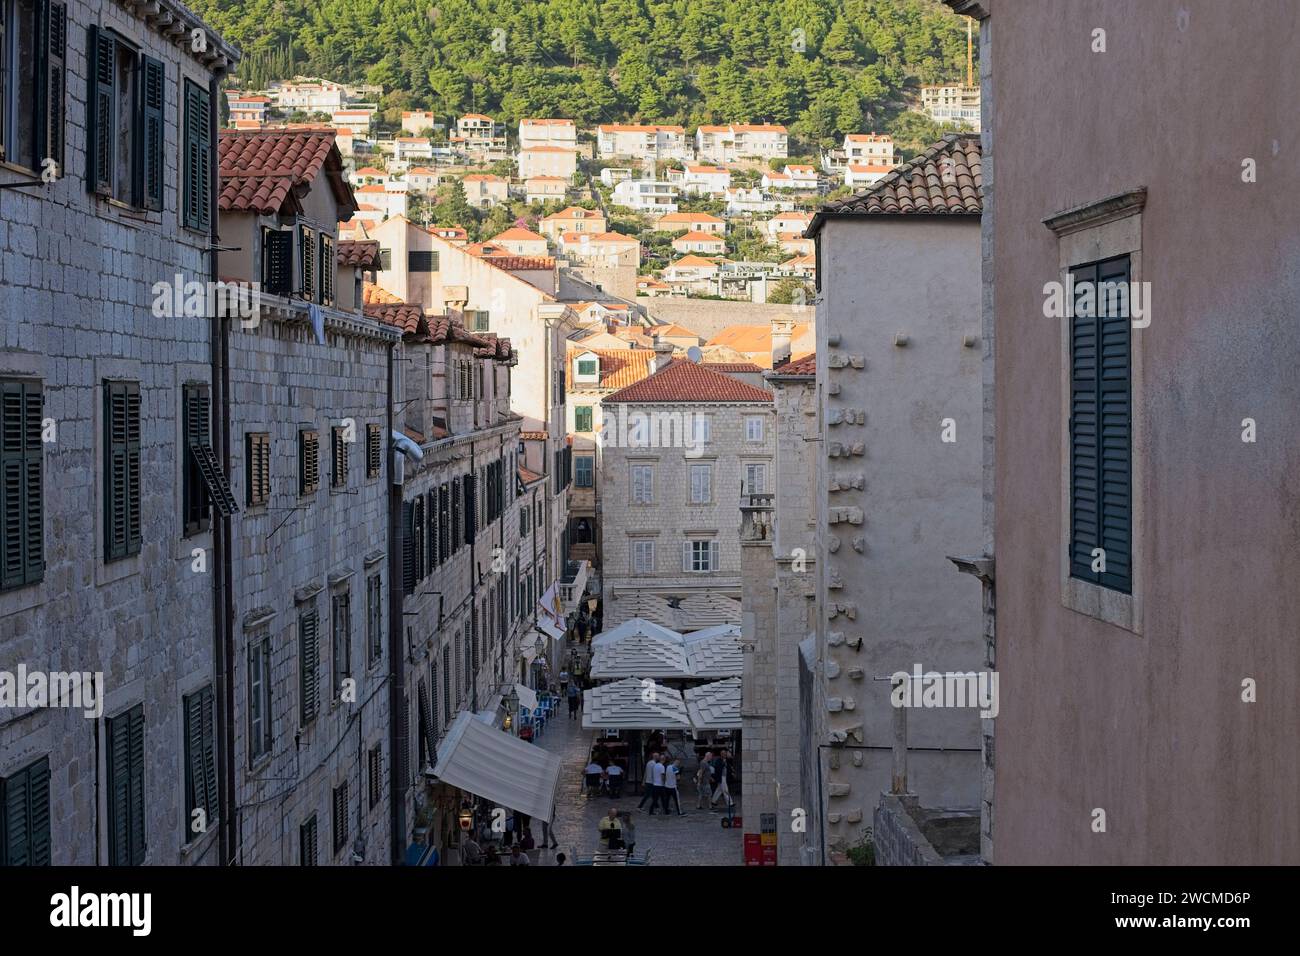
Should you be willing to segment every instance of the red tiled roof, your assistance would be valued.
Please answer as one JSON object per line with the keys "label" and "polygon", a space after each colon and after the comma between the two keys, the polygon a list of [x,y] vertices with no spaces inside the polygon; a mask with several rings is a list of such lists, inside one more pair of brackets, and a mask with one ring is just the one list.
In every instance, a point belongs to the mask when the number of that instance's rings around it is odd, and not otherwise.
{"label": "red tiled roof", "polygon": [[363,308],[364,314],[382,323],[401,329],[404,334],[417,334],[427,327],[424,322],[423,310],[417,305],[399,302],[380,304],[366,304]]}
{"label": "red tiled roof", "polygon": [[377,268],[380,260],[380,247],[377,240],[338,240],[336,259],[338,265],[369,268]]}
{"label": "red tiled roof", "polygon": [[797,377],[814,377],[816,372],[816,357],[814,352],[776,367],[772,371],[773,375]]}
{"label": "red tiled roof", "polygon": [[351,190],[344,177],[333,130],[303,129],[299,130],[222,130],[219,137],[219,173],[221,184],[218,208],[223,211],[252,212],[267,215],[278,212],[287,205],[296,212],[300,207],[293,187],[312,183],[324,168],[341,212],[355,211],[357,207]]}
{"label": "red tiled roof", "polygon": [[604,397],[603,403],[767,403],[773,400],[772,393],[745,383],[729,375],[689,361],[676,361],[643,380]]}
{"label": "red tiled roof", "polygon": [[895,168],[863,193],[828,203],[818,212],[808,230],[809,236],[818,232],[827,215],[979,215],[982,211],[981,145],[979,134],[946,134],[944,138],[907,163]]}
{"label": "red tiled roof", "polygon": [[578,356],[593,353],[599,357],[599,387],[618,390],[643,380],[649,373],[649,363],[656,356],[652,349],[584,349],[579,346],[569,346],[566,373],[566,389],[571,390],[578,388],[590,388],[592,383],[574,383],[575,363]]}
{"label": "red tiled roof", "polygon": [[519,479],[527,486],[544,478],[544,475],[534,472],[521,465],[517,469]]}
{"label": "red tiled roof", "polygon": [[706,357],[702,360],[702,364],[713,370],[731,374],[748,373],[757,373],[765,370],[751,362],[731,362],[723,361],[715,362],[709,361]]}

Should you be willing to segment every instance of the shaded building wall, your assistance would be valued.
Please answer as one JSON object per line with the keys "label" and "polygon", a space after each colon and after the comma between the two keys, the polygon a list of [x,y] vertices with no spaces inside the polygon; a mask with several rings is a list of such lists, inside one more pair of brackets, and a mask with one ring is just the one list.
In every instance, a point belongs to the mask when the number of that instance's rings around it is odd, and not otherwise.
{"label": "shaded building wall", "polygon": [[[984,665],[979,583],[954,572],[947,555],[976,553],[981,545],[981,355],[963,340],[979,331],[980,253],[978,220],[972,217],[829,219],[821,232],[822,300],[818,306],[818,380],[822,382],[823,468],[817,496],[827,510],[818,518],[825,558],[819,566],[820,622],[828,725],[834,739],[853,747],[826,753],[827,841],[852,846],[868,824],[880,793],[890,787],[893,710],[888,676],[897,671],[979,671]],[[926,806],[979,806],[979,710],[947,707],[908,710],[909,788]]]}
{"label": "shaded building wall", "polygon": [[[1300,448],[1300,378],[1294,373],[1300,338],[1293,307],[1300,295],[1300,225],[1276,189],[1300,174],[1300,146],[1293,118],[1300,91],[1295,5],[1284,0],[1228,5],[1190,0],[1175,6],[1118,2],[1013,4],[991,0],[991,78],[998,100],[985,122],[998,156],[992,279],[996,298],[996,481],[997,635],[1003,702],[997,730],[995,863],[1223,864],[1300,862],[1300,755],[1295,740],[1300,704],[1292,678],[1300,669],[1294,622],[1300,619]],[[1063,364],[1060,320],[1043,317],[1043,286],[1061,275],[1061,243],[1042,223],[1046,216],[1138,187],[1147,188],[1140,226],[1140,281],[1150,282],[1151,323],[1134,331],[1134,569],[1142,601],[1132,628],[1121,627],[1064,606],[1062,581]],[[1108,28],[1108,52],[1091,53],[1088,37],[1097,27]],[[1258,681],[1257,703],[1243,702],[1243,680]],[[1256,442],[1241,441],[1246,418],[1259,423]],[[1094,810],[1106,810],[1106,833],[1093,832]],[[1245,159],[1255,160],[1257,182],[1242,181]]]}

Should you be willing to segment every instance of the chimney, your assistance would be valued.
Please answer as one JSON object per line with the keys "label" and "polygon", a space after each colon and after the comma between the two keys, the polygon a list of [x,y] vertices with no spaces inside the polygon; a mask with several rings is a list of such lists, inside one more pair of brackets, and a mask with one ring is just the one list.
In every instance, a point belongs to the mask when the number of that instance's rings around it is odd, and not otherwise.
{"label": "chimney", "polygon": [[771,332],[772,368],[776,368],[791,360],[791,345],[794,323],[793,319],[788,317],[781,317],[771,319]]}
{"label": "chimney", "polygon": [[654,356],[649,363],[649,374],[653,374],[669,364],[672,360],[672,355],[674,348],[671,343],[663,340],[657,340],[653,346]]}

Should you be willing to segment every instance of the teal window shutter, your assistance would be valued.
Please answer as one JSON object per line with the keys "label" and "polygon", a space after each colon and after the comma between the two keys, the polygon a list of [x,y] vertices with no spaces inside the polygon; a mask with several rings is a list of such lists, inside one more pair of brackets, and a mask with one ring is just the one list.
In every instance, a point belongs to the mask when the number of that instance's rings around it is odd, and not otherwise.
{"label": "teal window shutter", "polygon": [[142,60],[141,82],[138,87],[140,127],[140,141],[142,148],[142,155],[139,167],[142,181],[140,192],[144,208],[151,210],[163,209],[164,151],[164,124],[163,119],[165,80],[165,68],[163,63],[145,55]]}
{"label": "teal window shutter", "polygon": [[6,778],[0,778],[0,866],[48,866],[51,862],[49,767],[48,756],[42,758]]}
{"label": "teal window shutter", "polygon": [[[1070,530],[1069,553],[1071,575],[1123,593],[1132,592],[1132,514],[1131,331],[1128,298],[1130,259],[1125,256],[1072,269],[1075,295],[1070,331]],[[1104,555],[1104,570],[1092,570],[1102,566],[1093,553],[1099,547]]]}

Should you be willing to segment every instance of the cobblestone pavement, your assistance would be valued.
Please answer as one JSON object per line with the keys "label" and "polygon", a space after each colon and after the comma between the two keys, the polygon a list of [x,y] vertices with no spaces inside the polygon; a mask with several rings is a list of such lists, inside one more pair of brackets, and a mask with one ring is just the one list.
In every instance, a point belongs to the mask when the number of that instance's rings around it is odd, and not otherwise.
{"label": "cobblestone pavement", "polygon": [[[642,796],[625,787],[623,796],[617,800],[601,797],[589,799],[582,793],[582,772],[587,762],[594,732],[581,730],[580,719],[570,720],[564,711],[548,725],[537,744],[563,760],[556,804],[556,818],[552,831],[559,848],[544,851],[539,863],[550,866],[556,853],[564,851],[569,861],[592,856],[598,845],[598,822],[612,806],[631,812],[636,832],[635,856],[649,855],[649,865],[692,866],[737,866],[743,863],[742,831],[722,828],[720,821],[725,814],[696,809],[697,795],[695,784],[685,778],[694,774],[694,766],[682,775],[681,803],[685,816],[639,813],[635,809]],[[738,794],[734,794],[737,815],[740,811]]]}

